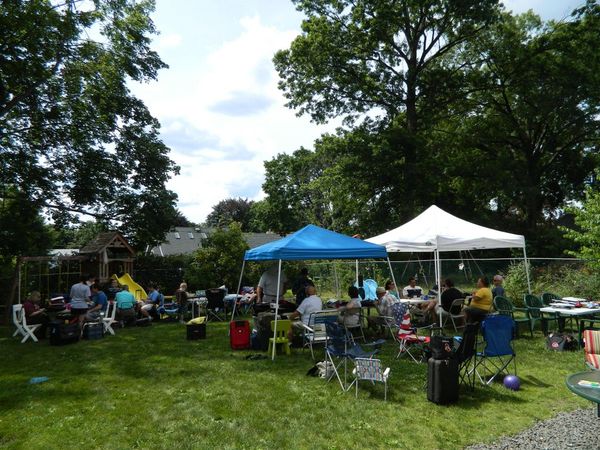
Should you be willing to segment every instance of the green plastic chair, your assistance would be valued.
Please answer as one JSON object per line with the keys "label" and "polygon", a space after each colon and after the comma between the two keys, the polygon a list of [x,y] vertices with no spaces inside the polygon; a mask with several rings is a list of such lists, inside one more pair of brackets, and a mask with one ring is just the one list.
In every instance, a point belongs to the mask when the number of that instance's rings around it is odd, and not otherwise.
{"label": "green plastic chair", "polygon": [[[509,316],[516,322],[517,337],[519,333],[519,324],[526,323],[530,331],[531,336],[533,337],[533,333],[531,325],[531,321],[529,317],[527,308],[521,308],[515,307],[511,301],[507,298],[502,296],[496,296],[493,303],[496,310],[499,314]],[[520,312],[524,312],[527,316],[523,318],[514,318],[514,311]]]}
{"label": "green plastic chair", "polygon": [[548,322],[555,321],[559,326],[558,315],[556,314],[545,314],[540,310],[545,306],[540,298],[532,294],[524,294],[524,300],[530,321],[530,329],[532,333],[536,323],[536,322],[540,320],[542,331],[544,335],[548,335]]}
{"label": "green plastic chair", "polygon": [[562,298],[561,297],[557,295],[552,293],[551,293],[546,292],[542,293],[541,298],[542,301],[545,306],[549,306],[549,304],[555,300],[559,300]]}
{"label": "green plastic chair", "polygon": [[[281,344],[287,355],[291,355],[290,344],[288,337],[288,333],[291,328],[291,320],[277,320],[277,327],[276,336],[269,338],[268,353],[271,354],[273,345],[277,346],[277,344]],[[275,322],[274,319],[271,323],[271,331],[275,330]]]}

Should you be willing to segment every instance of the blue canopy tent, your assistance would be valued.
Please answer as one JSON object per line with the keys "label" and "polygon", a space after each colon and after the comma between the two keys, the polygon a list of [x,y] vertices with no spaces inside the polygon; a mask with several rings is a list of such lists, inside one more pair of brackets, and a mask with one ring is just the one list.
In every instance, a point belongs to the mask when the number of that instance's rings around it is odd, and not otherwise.
{"label": "blue canopy tent", "polygon": [[[297,260],[332,259],[386,259],[393,279],[393,273],[385,246],[370,243],[325,229],[311,224],[284,238],[246,251],[243,263],[237,293],[240,289],[246,261],[278,261],[278,286],[280,282],[282,261]],[[276,332],[279,303],[279,291],[276,300],[275,323],[275,332]],[[273,360],[275,355],[275,346],[273,346]]]}

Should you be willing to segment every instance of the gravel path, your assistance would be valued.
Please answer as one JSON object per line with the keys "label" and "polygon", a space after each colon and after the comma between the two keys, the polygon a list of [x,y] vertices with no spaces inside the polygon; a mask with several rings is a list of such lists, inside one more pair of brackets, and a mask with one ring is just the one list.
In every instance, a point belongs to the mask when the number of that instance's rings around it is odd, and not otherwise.
{"label": "gravel path", "polygon": [[537,423],[530,428],[516,435],[503,438],[490,444],[477,444],[465,448],[469,450],[480,450],[489,449],[506,450],[510,449],[533,450],[594,449],[600,449],[600,420],[597,416],[597,410],[595,406],[593,408],[578,410],[568,413],[560,413],[554,418]]}

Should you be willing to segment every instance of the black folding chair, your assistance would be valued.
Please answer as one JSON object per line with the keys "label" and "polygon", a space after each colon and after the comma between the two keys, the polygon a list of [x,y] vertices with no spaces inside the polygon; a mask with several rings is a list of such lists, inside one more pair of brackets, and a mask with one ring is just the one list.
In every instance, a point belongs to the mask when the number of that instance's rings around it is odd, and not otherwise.
{"label": "black folding chair", "polygon": [[477,350],[477,337],[480,326],[478,323],[469,323],[465,325],[459,345],[454,354],[454,356],[458,363],[460,382],[468,386],[473,390],[475,385],[475,377],[476,373],[475,368],[475,358]]}
{"label": "black folding chair", "polygon": [[226,312],[225,308],[224,299],[226,292],[224,289],[218,288],[206,289],[207,307],[207,320],[210,320],[211,315],[216,321],[226,321]]}

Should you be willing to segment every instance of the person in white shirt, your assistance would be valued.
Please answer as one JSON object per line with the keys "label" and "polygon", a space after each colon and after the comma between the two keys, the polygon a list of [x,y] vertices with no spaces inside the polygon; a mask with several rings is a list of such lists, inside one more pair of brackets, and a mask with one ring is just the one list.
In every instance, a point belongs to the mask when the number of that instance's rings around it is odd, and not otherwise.
{"label": "person in white shirt", "polygon": [[[257,303],[269,303],[276,302],[278,290],[279,290],[279,298],[282,299],[285,292],[285,284],[287,283],[287,279],[283,271],[279,277],[277,265],[273,265],[263,273],[259,281],[257,291]],[[278,277],[279,279],[279,289],[277,286]]]}
{"label": "person in white shirt", "polygon": [[423,291],[421,287],[417,285],[416,284],[416,280],[414,277],[410,277],[408,281],[408,285],[403,288],[403,292],[402,293],[403,298],[411,298],[415,296],[419,297],[422,295]]}
{"label": "person in white shirt", "polygon": [[292,322],[292,326],[287,337],[291,340],[293,339],[294,330],[300,331],[304,328],[302,324],[310,326],[309,321],[311,314],[322,310],[322,299],[316,295],[316,287],[308,285],[306,289],[307,296],[296,310],[289,315],[290,320],[302,319]]}
{"label": "person in white shirt", "polygon": [[340,318],[343,324],[347,327],[355,327],[359,325],[360,321],[360,315],[361,301],[360,301],[358,288],[354,286],[350,286],[348,290],[348,295],[351,299],[346,305],[339,308],[340,314],[341,314]]}

